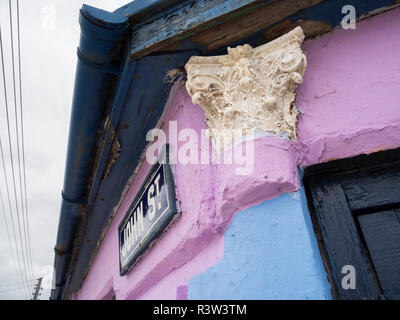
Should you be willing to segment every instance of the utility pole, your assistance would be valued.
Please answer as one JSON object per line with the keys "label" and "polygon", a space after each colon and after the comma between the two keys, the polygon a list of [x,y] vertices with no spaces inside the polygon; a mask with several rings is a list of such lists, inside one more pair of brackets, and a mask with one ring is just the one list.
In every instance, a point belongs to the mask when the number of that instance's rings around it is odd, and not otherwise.
{"label": "utility pole", "polygon": [[33,295],[33,299],[31,300],[38,300],[39,293],[41,289],[41,285],[43,278],[44,277],[37,278],[38,282],[35,288],[35,293]]}

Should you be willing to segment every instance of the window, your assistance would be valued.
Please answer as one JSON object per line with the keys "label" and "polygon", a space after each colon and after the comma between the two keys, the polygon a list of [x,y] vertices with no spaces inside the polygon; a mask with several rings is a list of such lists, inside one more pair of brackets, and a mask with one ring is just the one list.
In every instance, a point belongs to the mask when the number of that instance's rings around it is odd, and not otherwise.
{"label": "window", "polygon": [[[339,299],[400,299],[400,149],[396,149],[353,158],[334,161],[309,167],[305,169],[303,181],[305,186],[310,210],[320,249],[332,288],[333,297]],[[351,267],[354,267],[355,283],[354,289],[343,284],[344,278],[351,273]]]}

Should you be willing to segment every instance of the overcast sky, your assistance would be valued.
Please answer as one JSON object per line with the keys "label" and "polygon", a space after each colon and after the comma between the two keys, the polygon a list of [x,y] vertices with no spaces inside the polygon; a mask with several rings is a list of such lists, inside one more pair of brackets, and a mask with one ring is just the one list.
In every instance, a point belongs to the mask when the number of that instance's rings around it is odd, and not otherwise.
{"label": "overcast sky", "polygon": [[[19,0],[21,25],[21,40],[23,107],[28,207],[30,227],[31,249],[34,274],[34,278],[38,277],[53,264],[55,243],[56,239],[63,181],[67,142],[76,63],[76,54],[80,33],[78,19],[79,9],[83,3],[95,6],[105,10],[111,11],[131,1],[127,0]],[[0,299],[27,299],[33,289],[17,289],[19,286],[9,245],[2,209],[0,203]],[[16,136],[13,91],[10,36],[9,9],[7,0],[0,0],[0,21],[2,29],[6,69],[8,101],[10,118],[16,182],[19,195],[19,179],[17,162]],[[17,223],[8,142],[7,127],[2,77],[0,77],[0,135],[5,153],[8,178],[15,223]],[[11,223],[3,171],[0,166],[0,187],[6,207],[6,213],[10,230]],[[40,298],[44,299],[48,298],[49,290],[45,290]],[[17,0],[11,0],[13,8]],[[13,34],[17,34],[15,25]]]}

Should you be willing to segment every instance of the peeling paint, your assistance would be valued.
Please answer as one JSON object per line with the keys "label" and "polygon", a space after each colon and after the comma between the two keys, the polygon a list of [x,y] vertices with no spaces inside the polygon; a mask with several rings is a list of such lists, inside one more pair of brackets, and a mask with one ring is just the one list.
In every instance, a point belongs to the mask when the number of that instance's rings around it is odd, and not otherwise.
{"label": "peeling paint", "polygon": [[115,131],[110,123],[109,129],[111,133],[111,135],[114,139],[113,143],[111,147],[109,157],[106,164],[105,163],[104,173],[102,178],[101,181],[103,181],[109,177],[110,172],[113,165],[117,160],[121,152],[121,146],[118,140],[118,136],[115,135]]}
{"label": "peeling paint", "polygon": [[[117,299],[176,299],[178,287],[189,285],[189,297],[204,297],[211,288],[218,298],[225,287],[210,287],[218,283],[231,286],[226,292],[241,290],[238,294],[251,293],[250,283],[263,287],[264,283],[258,283],[259,278],[253,278],[248,282],[250,264],[246,258],[252,253],[240,246],[240,226],[265,227],[272,231],[273,238],[266,232],[262,235],[269,245],[262,246],[266,268],[275,264],[279,275],[275,277],[268,275],[280,297],[274,296],[274,292],[261,292],[269,298],[331,298],[324,290],[326,275],[315,265],[321,262],[317,252],[313,248],[312,227],[307,226],[307,211],[301,216],[300,201],[291,194],[300,188],[297,166],[304,166],[400,146],[400,116],[398,105],[399,61],[396,56],[400,43],[399,33],[400,9],[396,9],[360,22],[355,31],[339,30],[305,42],[303,48],[308,58],[308,69],[302,85],[298,88],[297,103],[303,112],[299,117],[299,135],[296,143],[269,135],[260,136],[255,140],[256,160],[254,171],[250,176],[242,177],[235,176],[233,167],[221,165],[176,165],[173,169],[182,216],[145,257],[126,277],[120,278],[118,270],[117,227],[148,172],[150,165],[144,161],[137,167],[126,188],[119,204],[114,209],[115,218],[111,223],[82,287],[76,294],[76,299],[89,299],[99,296],[111,276]],[[194,105],[184,88],[176,87],[168,105],[169,111],[156,126],[168,129],[168,120],[175,120],[183,127],[189,127],[199,131],[206,128],[202,109]],[[289,246],[284,246],[282,250],[275,250],[282,244],[292,241],[293,235],[303,240],[292,245],[302,244],[294,256],[301,260],[301,276],[294,279],[297,288],[306,288],[309,281],[313,283],[313,292],[290,292],[291,284],[283,282],[293,274],[287,266]],[[231,285],[226,277],[217,277],[217,281],[198,281],[204,273],[216,277],[215,270],[237,276]],[[250,234],[245,235],[246,246],[252,240],[261,243]],[[281,200],[290,210],[278,211]],[[259,223],[251,223],[246,214],[251,214]],[[191,286],[192,281],[198,284],[196,293]],[[307,255],[296,254],[305,251]]]}
{"label": "peeling paint", "polygon": [[183,71],[179,69],[172,69],[168,71],[164,79],[163,80],[164,82],[173,83],[180,77],[183,77]]}

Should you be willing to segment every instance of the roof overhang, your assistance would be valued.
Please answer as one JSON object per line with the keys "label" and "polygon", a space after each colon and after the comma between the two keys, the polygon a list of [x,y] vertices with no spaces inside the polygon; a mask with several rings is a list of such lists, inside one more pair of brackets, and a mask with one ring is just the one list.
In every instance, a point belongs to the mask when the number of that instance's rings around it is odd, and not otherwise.
{"label": "roof overhang", "polygon": [[176,74],[184,77],[184,65],[191,55],[213,55],[226,52],[226,47],[247,43],[256,46],[274,39],[300,25],[308,38],[328,32],[339,25],[343,16],[340,9],[345,5],[354,5],[359,19],[400,5],[397,0],[274,0],[265,1],[245,0],[182,0],[137,0],[111,13],[88,6],[82,8],[80,21],[82,31],[78,57],[63,196],[63,201],[60,218],[55,261],[57,287],[52,293],[52,299],[68,299],[82,284],[112,220],[117,206],[128,182],[139,165],[142,154],[146,146],[146,132],[155,127],[163,111],[171,89],[178,77],[171,79],[165,78],[169,71],[177,70]]}

